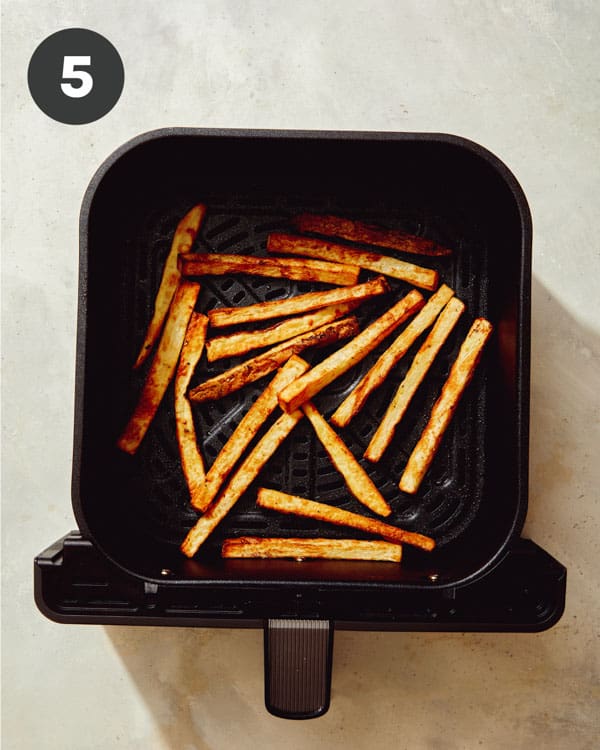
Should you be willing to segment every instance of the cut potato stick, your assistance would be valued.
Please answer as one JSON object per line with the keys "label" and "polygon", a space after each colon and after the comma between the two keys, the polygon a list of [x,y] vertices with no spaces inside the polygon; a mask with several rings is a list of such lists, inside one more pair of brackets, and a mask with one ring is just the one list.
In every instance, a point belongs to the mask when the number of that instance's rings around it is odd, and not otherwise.
{"label": "cut potato stick", "polygon": [[405,320],[424,305],[423,296],[418,291],[413,290],[365,329],[350,342],[342,347],[285,388],[280,394],[279,403],[285,411],[292,412],[360,361]]}
{"label": "cut potato stick", "polygon": [[243,462],[221,495],[208,509],[189,532],[181,546],[182,553],[191,558],[220,522],[245,492],[270,458],[303,416],[301,410],[291,414],[282,414],[256,445]]}
{"label": "cut potato stick", "polygon": [[266,347],[289,339],[315,329],[340,318],[352,311],[359,303],[344,303],[316,310],[305,315],[285,320],[275,325],[261,330],[245,331],[217,337],[206,341],[207,360],[211,362],[222,358],[240,356],[254,349]]}
{"label": "cut potato stick", "polygon": [[134,454],[142,441],[158,408],[166,390],[174,374],[187,329],[188,323],[194,308],[200,289],[198,284],[184,280],[178,287],[172,302],[160,341],[150,368],[137,405],[124,431],[118,441],[118,447],[127,453]]}
{"label": "cut potato stick", "polygon": [[207,210],[206,205],[198,204],[191,209],[181,220],[176,228],[169,254],[165,263],[159,288],[156,296],[153,316],[147,330],[145,338],[134,366],[137,369],[147,358],[159,335],[180,279],[180,273],[178,269],[178,255],[189,252],[198,232]]}
{"label": "cut potato stick", "polygon": [[179,267],[183,276],[226,275],[240,273],[302,281],[320,282],[338,285],[356,285],[360,271],[360,267],[315,260],[249,256],[214,253],[209,254],[187,253],[178,257]]}
{"label": "cut potato stick", "polygon": [[245,450],[267,419],[277,406],[277,397],[280,390],[286,385],[309,368],[308,363],[296,356],[292,356],[278,372],[263,392],[254,403],[239,423],[219,453],[206,475],[205,481],[195,497],[192,497],[192,505],[198,509],[203,510],[209,505],[216,496],[222,485]]}
{"label": "cut potato stick", "polygon": [[208,312],[210,326],[214,328],[246,323],[254,323],[262,320],[300,314],[316,309],[346,302],[360,302],[390,291],[390,287],[382,276],[364,283],[325,291],[312,292],[295,296],[287,299],[264,302],[242,307],[218,308]]}
{"label": "cut potato stick", "polygon": [[354,528],[382,537],[387,540],[399,544],[406,543],[428,551],[432,550],[435,546],[435,540],[421,534],[404,530],[381,521],[347,511],[337,507],[272,490],[264,488],[259,488],[257,498],[257,505],[261,507],[284,513],[293,514],[317,520]]}
{"label": "cut potato stick", "polygon": [[244,386],[261,378],[274,370],[293,355],[298,353],[311,346],[323,346],[357,334],[359,329],[357,320],[353,316],[326,325],[298,336],[274,347],[261,354],[250,359],[201,384],[189,393],[189,397],[192,401],[199,402],[218,399],[236,391]]}
{"label": "cut potato stick", "polygon": [[441,348],[454,328],[465,308],[465,304],[454,296],[447,304],[427,337],[416,354],[411,365],[399,386],[384,416],[372,438],[363,456],[373,462],[378,462],[389,445],[397,428],[419,386],[422,382]]}
{"label": "cut potato stick", "polygon": [[192,313],[188,326],[183,344],[175,378],[174,387],[175,396],[174,405],[176,425],[176,432],[182,468],[190,494],[192,505],[202,510],[205,508],[198,499],[198,495],[203,486],[205,478],[204,462],[198,446],[191,407],[186,395],[189,383],[203,351],[208,322],[208,318],[204,314]]}
{"label": "cut potato stick", "polygon": [[240,537],[224,540],[221,553],[223,558],[251,558],[270,559],[274,558],[315,559],[365,560],[378,561],[401,562],[403,546],[384,541],[367,541],[351,539],[303,538],[278,538]]}
{"label": "cut potato stick", "polygon": [[438,399],[434,405],[428,422],[420,438],[412,452],[401,478],[399,486],[402,491],[413,494],[417,491],[424,476],[431,463],[440,444],[445,431],[453,416],[463,393],[472,378],[482,353],[483,349],[493,330],[491,323],[485,319],[479,318],[474,321],[461,347],[459,353],[452,367]]}
{"label": "cut potato stick", "polygon": [[369,476],[340,437],[335,432],[312,403],[309,401],[304,404],[302,408],[336,469],[340,472],[350,492],[363,504],[378,515],[387,516],[391,514],[391,509]]}
{"label": "cut potato stick", "polygon": [[409,253],[432,256],[448,256],[452,251],[430,240],[405,233],[398,230],[387,229],[362,222],[329,215],[302,214],[294,218],[292,222],[298,231],[305,232],[313,232],[319,234],[338,237],[352,241],[374,245],[388,247]]}
{"label": "cut potato stick", "polygon": [[373,252],[361,250],[325,240],[313,238],[280,233],[274,233],[268,236],[267,247],[268,252],[278,252],[286,254],[301,255],[328,261],[339,262],[356,266],[402,280],[415,286],[429,290],[435,290],[438,285],[439,275],[437,271]]}
{"label": "cut potato stick", "polygon": [[331,422],[337,426],[346,427],[362,408],[372,391],[381,386],[393,368],[405,354],[419,336],[432,325],[443,308],[453,295],[453,290],[443,284],[401,333],[340,405],[331,417]]}

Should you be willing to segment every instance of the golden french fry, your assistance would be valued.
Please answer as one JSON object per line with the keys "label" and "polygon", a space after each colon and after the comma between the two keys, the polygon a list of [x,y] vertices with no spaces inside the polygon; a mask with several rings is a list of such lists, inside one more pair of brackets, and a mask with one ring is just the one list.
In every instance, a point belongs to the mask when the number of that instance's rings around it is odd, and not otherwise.
{"label": "golden french fry", "polygon": [[331,418],[331,422],[337,426],[346,427],[352,419],[361,410],[372,391],[381,386],[392,369],[406,353],[419,336],[432,325],[443,308],[453,295],[453,290],[443,284],[395,340],[335,411]]}
{"label": "golden french fry", "polygon": [[360,560],[400,562],[402,557],[402,545],[382,541],[365,541],[352,539],[302,538],[277,538],[240,537],[224,540],[221,553],[223,558],[258,558],[267,559],[272,558],[317,559]]}
{"label": "golden french fry", "polygon": [[387,516],[391,514],[391,509],[371,479],[342,440],[326,421],[313,404],[309,401],[302,405],[302,409],[312,425],[320,441],[324,447],[336,469],[341,473],[350,492],[363,504],[378,515]]}
{"label": "golden french fry", "polygon": [[407,543],[427,551],[432,550],[435,546],[435,540],[421,534],[404,530],[381,521],[377,519],[373,519],[332,506],[277,491],[264,488],[259,488],[257,498],[257,505],[261,507],[284,513],[293,514],[317,520],[354,528],[382,537],[387,540],[399,544]]}
{"label": "golden french fry", "polygon": [[472,378],[482,353],[483,348],[491,335],[493,328],[490,322],[483,318],[478,318],[474,322],[462,344],[438,399],[432,409],[429,420],[420,438],[412,452],[401,478],[399,486],[402,491],[412,494],[416,493],[424,476],[428,469],[440,444],[445,431],[453,416],[463,393]]}
{"label": "golden french fry", "polygon": [[285,388],[279,395],[279,402],[284,411],[292,412],[360,361],[405,320],[424,305],[424,301],[422,296],[417,290],[413,290],[349,342]]}
{"label": "golden french fry", "polygon": [[458,321],[465,308],[464,303],[454,296],[448,303],[440,315],[433,328],[416,354],[411,365],[399,386],[384,416],[372,438],[363,456],[373,462],[378,462],[392,440],[395,431],[419,386],[422,382],[437,355]]}
{"label": "golden french fry", "polygon": [[305,349],[312,346],[324,346],[345,338],[356,335],[359,329],[357,320],[353,316],[326,325],[284,342],[248,360],[201,384],[189,393],[189,397],[192,401],[199,402],[218,399],[238,390],[244,386],[261,378],[274,370],[293,355],[298,354]]}
{"label": "golden french fry", "polygon": [[181,550],[187,557],[192,557],[220,522],[245,492],[270,458],[300,420],[303,415],[300,410],[292,414],[282,414],[266,433],[244,460],[224,491],[190,530],[181,546]]}
{"label": "golden french fry", "polygon": [[136,369],[144,363],[159,335],[180,279],[177,261],[179,255],[189,251],[196,237],[207,210],[206,205],[198,204],[191,209],[182,219],[176,228],[169,254],[165,263],[159,288],[156,296],[153,316],[147,330],[145,338],[134,366]]}
{"label": "golden french fry", "polygon": [[254,349],[269,346],[289,339],[315,329],[340,318],[356,307],[357,303],[344,303],[312,311],[305,315],[288,319],[270,327],[261,330],[245,331],[217,337],[211,339],[206,342],[207,357],[210,362],[226,357],[240,356]]}
{"label": "golden french fry", "polygon": [[117,444],[123,451],[131,454],[135,453],[147,431],[174,373],[190,318],[200,290],[199,284],[187,281],[183,281],[176,290],[158,347],[155,354],[136,408]]}
{"label": "golden french fry", "polygon": [[207,254],[187,253],[179,256],[179,267],[183,276],[225,275],[238,273],[303,281],[310,281],[341,285],[356,285],[360,271],[359,267],[313,260],[249,256],[214,253]]}
{"label": "golden french fry", "polygon": [[328,290],[297,295],[288,299],[269,301],[242,307],[219,308],[209,311],[208,315],[211,328],[222,327],[293,315],[302,314],[315,309],[350,302],[360,302],[391,291],[387,282],[382,276],[364,283]]}
{"label": "golden french fry", "polygon": [[280,233],[273,233],[268,236],[267,251],[304,256],[329,261],[339,262],[356,266],[402,280],[415,286],[429,290],[435,290],[438,285],[439,275],[437,271],[373,252],[358,249],[326,240]]}
{"label": "golden french fry", "polygon": [[292,356],[283,366],[244,416],[219,453],[206,475],[206,479],[196,495],[197,501],[192,497],[192,505],[200,510],[204,510],[214,499],[235,465],[245,450],[267,419],[277,406],[277,395],[282,388],[309,368],[308,363],[296,356]]}
{"label": "golden french fry", "polygon": [[452,251],[432,241],[396,230],[387,229],[362,222],[329,215],[302,214],[293,218],[293,223],[297,230],[304,232],[312,232],[324,235],[335,236],[352,241],[391,248],[409,253],[433,256],[448,256]]}
{"label": "golden french fry", "polygon": [[174,403],[177,438],[182,467],[190,495],[192,506],[202,510],[206,507],[198,500],[198,496],[203,487],[205,478],[204,462],[198,446],[191,407],[186,395],[189,383],[203,351],[208,322],[208,318],[204,315],[192,312],[181,351],[181,355],[175,377],[174,387],[175,399]]}

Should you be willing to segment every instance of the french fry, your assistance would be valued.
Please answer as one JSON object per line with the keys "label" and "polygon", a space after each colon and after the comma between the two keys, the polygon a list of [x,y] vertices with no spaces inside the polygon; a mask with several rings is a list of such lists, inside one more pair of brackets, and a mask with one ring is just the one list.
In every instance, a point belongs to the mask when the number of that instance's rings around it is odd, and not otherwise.
{"label": "french fry", "polygon": [[461,397],[473,376],[485,345],[493,330],[491,323],[483,318],[478,318],[474,322],[462,344],[458,355],[443,386],[441,393],[433,407],[427,424],[411,455],[402,475],[399,486],[402,491],[412,494],[416,493],[433,459],[445,432],[456,410]]}
{"label": "french fry", "polygon": [[201,384],[189,393],[189,397],[192,401],[199,402],[218,399],[236,391],[244,386],[261,378],[274,370],[293,355],[298,353],[311,346],[324,346],[345,338],[356,335],[359,329],[357,320],[352,316],[326,325],[284,342],[248,360]]}
{"label": "french fry", "polygon": [[334,466],[342,475],[349,490],[359,501],[371,510],[385,517],[391,514],[391,509],[369,476],[340,437],[335,432],[311,402],[303,404],[302,409],[312,425],[319,439],[329,456]]}
{"label": "french fry", "polygon": [[454,328],[465,308],[464,303],[454,296],[448,303],[440,315],[433,328],[416,354],[412,363],[396,392],[384,416],[372,438],[363,456],[373,462],[378,462],[392,440],[395,431],[406,411],[414,395],[444,343]]}
{"label": "french fry", "polygon": [[340,318],[350,312],[357,306],[356,302],[335,305],[320,309],[299,317],[290,318],[270,327],[261,330],[245,331],[217,337],[210,339],[206,342],[207,359],[211,362],[226,357],[240,356],[254,349],[269,346],[289,339],[315,329]]}
{"label": "french fry", "polygon": [[197,552],[199,548],[248,488],[270,458],[303,416],[301,410],[291,414],[282,414],[266,433],[244,460],[224,491],[190,530],[181,546],[181,550],[186,556],[191,557]]}
{"label": "french fry", "polygon": [[252,558],[271,559],[275,558],[318,559],[360,560],[400,562],[402,557],[402,545],[382,541],[365,541],[352,539],[302,538],[277,538],[240,537],[224,540],[221,553],[223,558]]}
{"label": "french fry", "polygon": [[279,395],[279,403],[285,411],[292,412],[360,361],[405,320],[424,305],[424,301],[422,296],[417,290],[413,290],[349,342],[285,388]]}
{"label": "french fry", "polygon": [[192,505],[200,510],[204,510],[214,499],[235,465],[245,450],[267,419],[277,406],[277,397],[279,390],[309,368],[308,363],[296,356],[292,356],[283,366],[241,420],[219,453],[206,475],[205,481],[192,501]]}
{"label": "french fry", "polygon": [[362,408],[370,394],[377,388],[381,386],[393,368],[405,354],[419,336],[432,325],[443,308],[453,295],[453,290],[446,285],[442,285],[384,353],[340,405],[331,417],[331,422],[337,426],[346,427]]}
{"label": "french fry", "polygon": [[433,290],[438,287],[439,275],[436,270],[423,267],[374,252],[365,251],[325,240],[281,233],[273,233],[268,236],[267,247],[268,251],[309,257],[329,261],[339,262],[356,266],[402,280],[415,286],[428,290]]}
{"label": "french fry", "polygon": [[421,534],[404,530],[381,521],[364,516],[322,503],[264,488],[259,488],[257,498],[257,506],[284,513],[297,515],[338,525],[352,527],[381,537],[397,544],[409,544],[430,552],[435,546],[435,540]]}
{"label": "french fry", "polygon": [[203,350],[208,323],[208,319],[204,314],[192,313],[185,336],[175,377],[174,387],[175,397],[174,404],[177,438],[182,467],[190,495],[192,505],[201,510],[206,509],[198,499],[199,494],[204,485],[205,475],[204,462],[198,446],[191,407],[186,395],[190,380],[201,356]]}
{"label": "french fry", "polygon": [[356,285],[360,271],[359,267],[313,260],[249,256],[215,253],[206,254],[194,253],[187,253],[179,256],[178,261],[180,270],[183,276],[227,275],[238,273],[303,281],[319,282],[340,285]]}
{"label": "french fry", "polygon": [[396,230],[387,229],[362,222],[329,215],[301,214],[291,221],[299,232],[312,232],[323,235],[339,237],[351,241],[386,247],[409,253],[433,256],[448,256],[452,251],[432,241]]}
{"label": "french fry", "polygon": [[181,220],[176,228],[169,254],[165,263],[159,288],[155,300],[154,312],[143,343],[133,368],[139,368],[146,359],[158,338],[180,279],[177,260],[179,255],[189,251],[196,237],[207,210],[206,205],[198,204],[191,209]]}
{"label": "french fry", "polygon": [[300,314],[316,309],[348,302],[360,302],[391,291],[387,282],[382,276],[364,283],[325,291],[312,292],[295,296],[288,299],[264,302],[242,307],[218,308],[208,312],[209,321],[212,328],[223,327],[245,323],[254,323],[262,320]]}
{"label": "french fry", "polygon": [[137,405],[125,429],[117,443],[118,447],[127,453],[134,454],[138,448],[147,431],[168,386],[173,377],[185,336],[186,330],[200,290],[199,284],[187,281],[182,281],[176,291],[168,315],[160,341],[150,368]]}

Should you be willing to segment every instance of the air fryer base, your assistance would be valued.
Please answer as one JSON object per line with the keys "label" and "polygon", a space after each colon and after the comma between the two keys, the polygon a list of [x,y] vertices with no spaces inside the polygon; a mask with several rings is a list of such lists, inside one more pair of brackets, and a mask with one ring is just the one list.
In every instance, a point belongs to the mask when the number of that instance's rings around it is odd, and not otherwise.
{"label": "air fryer base", "polygon": [[502,562],[483,578],[461,587],[436,587],[433,579],[430,588],[407,590],[397,586],[366,587],[360,594],[361,612],[356,612],[357,584],[322,587],[278,586],[263,583],[250,591],[248,585],[240,586],[206,584],[200,597],[197,585],[165,581],[164,586],[128,574],[113,564],[77,531],[71,532],[40,553],[34,561],[35,599],[39,610],[51,620],[61,623],[85,624],[265,628],[265,702],[270,713],[287,718],[311,718],[324,714],[329,706],[333,630],[368,630],[452,632],[539,632],[554,626],[565,610],[566,568],[531,540],[519,539],[509,548]]}

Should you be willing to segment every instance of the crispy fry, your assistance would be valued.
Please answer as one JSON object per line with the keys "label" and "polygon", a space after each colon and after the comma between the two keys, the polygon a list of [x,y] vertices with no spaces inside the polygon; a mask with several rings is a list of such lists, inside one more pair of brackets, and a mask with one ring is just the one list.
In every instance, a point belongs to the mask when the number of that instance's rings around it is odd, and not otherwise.
{"label": "crispy fry", "polygon": [[184,339],[188,323],[199,293],[200,286],[194,282],[183,281],[175,293],[159,344],[146,379],[140,398],[134,412],[117,443],[118,447],[127,453],[134,454],[139,446],[158,408],[166,390],[173,376]]}
{"label": "crispy fry", "polygon": [[356,285],[360,271],[360,267],[313,260],[249,256],[214,253],[206,254],[188,253],[179,256],[179,267],[183,276],[225,275],[238,273],[303,281],[319,282],[340,285]]}
{"label": "crispy fry", "polygon": [[391,509],[373,482],[343,441],[335,432],[310,401],[301,406],[305,415],[311,423],[319,439],[337,470],[341,473],[350,492],[362,503],[371,510],[385,517],[391,514]]}
{"label": "crispy fry", "polygon": [[384,416],[372,438],[363,456],[373,462],[378,462],[392,440],[395,431],[406,411],[414,395],[444,343],[454,328],[465,308],[464,303],[454,296],[447,304],[427,337],[416,354],[412,363],[396,392]]}
{"label": "crispy fry", "polygon": [[429,290],[433,290],[438,287],[439,275],[437,271],[373,252],[365,251],[325,240],[281,233],[273,233],[268,236],[267,251],[303,256],[353,265],[402,280],[415,286]]}
{"label": "crispy fry", "polygon": [[267,419],[277,406],[277,398],[278,392],[296,377],[306,371],[309,367],[308,363],[296,356],[292,356],[283,366],[244,416],[219,453],[206,475],[206,479],[196,496],[197,500],[192,497],[192,505],[200,510],[204,510],[216,496],[222,485],[245,450]]}
{"label": "crispy fry", "polygon": [[264,302],[242,307],[224,308],[219,308],[209,311],[208,315],[211,328],[223,327],[292,315],[302,314],[315,309],[348,302],[360,302],[390,291],[390,287],[382,276],[364,283],[325,291],[307,293],[287,299]]}
{"label": "crispy fry", "polygon": [[259,488],[257,498],[257,505],[266,508],[284,513],[293,514],[339,525],[352,527],[381,537],[398,544],[406,543],[428,551],[432,550],[435,546],[435,541],[429,537],[413,532],[409,532],[381,521],[344,510],[337,507],[272,490],[264,488]]}
{"label": "crispy fry", "polygon": [[293,219],[293,224],[299,232],[312,232],[323,235],[335,236],[352,241],[391,248],[409,253],[433,256],[448,256],[452,251],[430,240],[405,233],[398,230],[392,230],[354,220],[328,215],[301,214]]}
{"label": "crispy fry", "polygon": [[222,494],[208,509],[189,532],[181,546],[182,553],[191,558],[220,522],[245,492],[264,466],[303,416],[301,410],[291,414],[282,414],[260,440],[242,463]]}
{"label": "crispy fry", "polygon": [[180,279],[177,261],[179,254],[189,252],[196,237],[207,210],[206,205],[198,204],[191,209],[181,220],[176,228],[170,251],[163,269],[163,273],[155,301],[153,316],[147,330],[145,338],[134,366],[136,369],[144,363],[159,335]]}
{"label": "crispy fry", "polygon": [[340,405],[331,417],[331,422],[337,426],[345,428],[362,408],[371,392],[382,385],[392,369],[401,359],[419,336],[432,325],[440,312],[453,295],[453,290],[443,284],[401,333]]}
{"label": "crispy fry", "polygon": [[284,411],[292,412],[361,360],[390,334],[397,327],[424,304],[423,296],[416,290],[412,291],[366,328],[350,342],[335,352],[285,388],[279,395],[279,402]]}
{"label": "crispy fry", "polygon": [[208,319],[204,314],[192,313],[188,326],[182,348],[174,384],[175,398],[174,405],[177,437],[182,468],[190,494],[192,505],[204,511],[205,507],[197,500],[198,494],[203,487],[205,476],[204,462],[197,444],[196,435],[191,407],[186,395],[190,380],[201,356],[203,350],[208,323]]}
{"label": "crispy fry", "polygon": [[240,537],[224,540],[221,553],[223,558],[271,558],[320,559],[362,560],[400,562],[402,555],[402,545],[381,541],[365,541],[352,539],[302,538],[279,538]]}
{"label": "crispy fry", "polygon": [[293,355],[298,353],[311,346],[323,346],[351,336],[355,336],[359,329],[357,320],[353,316],[326,325],[298,336],[274,347],[246,361],[203,383],[190,392],[189,396],[192,401],[199,402],[221,398],[266,375],[274,370]]}
{"label": "crispy fry", "polygon": [[412,494],[416,493],[424,476],[434,457],[445,431],[453,416],[463,393],[472,378],[482,353],[483,349],[493,330],[491,323],[485,319],[479,318],[474,321],[462,344],[458,355],[443,386],[440,396],[434,405],[428,422],[420,438],[412,452],[401,478],[399,486],[402,491]]}
{"label": "crispy fry", "polygon": [[315,329],[340,318],[348,313],[357,306],[356,302],[348,302],[323,308],[299,317],[290,318],[270,327],[261,330],[245,331],[217,337],[211,339],[206,342],[207,357],[210,362],[226,357],[240,356],[254,349],[269,346],[289,339]]}

